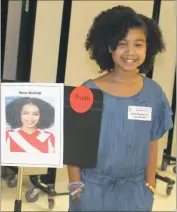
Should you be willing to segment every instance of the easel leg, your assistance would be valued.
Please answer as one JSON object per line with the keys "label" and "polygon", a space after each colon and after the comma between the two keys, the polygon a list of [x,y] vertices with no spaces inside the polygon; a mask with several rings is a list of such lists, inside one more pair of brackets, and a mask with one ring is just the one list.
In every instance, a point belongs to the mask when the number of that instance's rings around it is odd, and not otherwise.
{"label": "easel leg", "polygon": [[18,172],[17,187],[17,194],[15,202],[14,211],[15,212],[21,212],[22,201],[21,200],[22,189],[23,177],[23,167],[19,167]]}

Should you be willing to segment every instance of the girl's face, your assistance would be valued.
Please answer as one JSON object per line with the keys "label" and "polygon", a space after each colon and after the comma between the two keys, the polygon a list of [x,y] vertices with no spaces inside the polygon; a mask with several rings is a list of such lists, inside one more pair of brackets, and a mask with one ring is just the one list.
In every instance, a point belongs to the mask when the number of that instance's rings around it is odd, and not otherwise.
{"label": "girl's face", "polygon": [[21,112],[21,118],[22,126],[24,126],[28,128],[35,128],[39,121],[40,117],[40,112],[39,108],[35,105],[31,104],[27,104],[23,106]]}
{"label": "girl's face", "polygon": [[146,42],[146,37],[144,32],[143,31],[143,30],[136,28],[132,28],[134,29],[130,29],[126,37],[121,41],[119,43],[116,50],[112,52],[112,57],[115,64],[115,67],[119,68],[124,71],[133,71],[137,70],[137,66],[138,68],[145,60],[147,47]]}

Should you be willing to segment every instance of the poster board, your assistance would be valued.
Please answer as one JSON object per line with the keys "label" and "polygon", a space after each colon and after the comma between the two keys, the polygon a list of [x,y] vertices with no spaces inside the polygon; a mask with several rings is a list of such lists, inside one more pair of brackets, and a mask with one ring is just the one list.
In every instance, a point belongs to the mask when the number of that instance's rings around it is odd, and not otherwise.
{"label": "poster board", "polygon": [[[99,139],[100,135],[101,125],[103,106],[103,99],[104,99],[102,91],[98,89],[94,89],[86,88],[82,91],[82,86],[75,87],[71,86],[65,86],[64,91],[64,155],[63,164],[68,165],[78,166],[82,168],[95,168],[97,165],[97,160],[99,145]],[[70,101],[72,96],[74,101]]]}
{"label": "poster board", "polygon": [[6,166],[40,167],[50,167],[63,168],[63,98],[64,86],[63,84],[49,83],[1,83],[1,166]]}

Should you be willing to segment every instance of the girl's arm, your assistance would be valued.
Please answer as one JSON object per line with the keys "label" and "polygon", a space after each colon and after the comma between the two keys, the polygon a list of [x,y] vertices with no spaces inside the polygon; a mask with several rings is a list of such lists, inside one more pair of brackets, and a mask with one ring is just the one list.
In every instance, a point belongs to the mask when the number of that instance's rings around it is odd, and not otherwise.
{"label": "girl's arm", "polygon": [[150,146],[149,157],[148,165],[146,169],[146,182],[150,184],[151,186],[155,187],[155,178],[157,165],[158,149],[158,140],[154,140],[150,142]]}
{"label": "girl's arm", "polygon": [[76,166],[72,166],[68,165],[67,167],[68,173],[69,183],[76,182],[80,182],[81,180],[81,168],[80,168]]}
{"label": "girl's arm", "polygon": [[[78,184],[81,180],[81,168],[80,168],[76,166],[72,166],[68,165],[67,168],[68,170],[69,184],[74,182],[78,182]],[[81,190],[78,186],[77,188],[69,189],[70,193],[75,192],[76,192],[72,197],[73,202],[75,203],[77,202],[81,192],[82,192],[82,188]]]}

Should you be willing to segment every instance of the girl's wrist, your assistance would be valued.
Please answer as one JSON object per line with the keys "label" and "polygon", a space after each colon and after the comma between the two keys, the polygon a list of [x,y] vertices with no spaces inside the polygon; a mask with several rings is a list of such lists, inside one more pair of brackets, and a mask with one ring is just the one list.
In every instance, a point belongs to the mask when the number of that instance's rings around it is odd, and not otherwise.
{"label": "girl's wrist", "polygon": [[148,183],[146,183],[146,187],[153,193],[154,196],[155,194],[155,187],[151,185]]}

